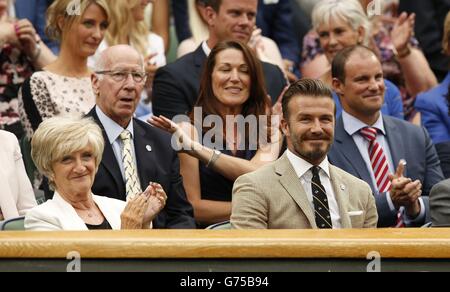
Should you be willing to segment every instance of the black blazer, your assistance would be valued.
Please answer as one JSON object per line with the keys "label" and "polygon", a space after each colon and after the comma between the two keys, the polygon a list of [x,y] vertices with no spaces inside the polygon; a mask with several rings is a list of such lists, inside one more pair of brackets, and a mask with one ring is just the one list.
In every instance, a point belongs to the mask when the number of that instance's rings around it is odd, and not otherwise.
{"label": "black blazer", "polygon": [[448,67],[450,58],[442,53],[442,41],[445,16],[450,9],[450,0],[400,0],[399,12],[405,11],[409,13],[416,13],[415,36],[418,40],[423,51],[431,67],[439,80],[443,80],[448,72]]}
{"label": "black blazer", "polygon": [[[434,185],[444,179],[440,166],[439,159],[427,131],[422,127],[418,127],[402,120],[382,115],[386,132],[387,141],[389,145],[392,158],[395,168],[402,157],[406,160],[405,177],[421,181],[423,190],[422,197],[426,208],[425,212],[425,222],[418,223],[419,225],[430,221],[429,205],[428,196],[431,189]],[[388,227],[394,225],[397,213],[390,210],[386,196],[383,194],[379,194],[372,182],[370,174],[364,161],[353,139],[345,130],[342,116],[336,121],[335,136],[335,141],[328,155],[330,163],[367,182],[375,195],[377,210],[379,216],[378,223],[378,227]]]}
{"label": "black blazer", "polygon": [[[195,222],[193,216],[193,208],[187,199],[179,169],[179,160],[177,154],[171,147],[171,139],[170,135],[139,120],[133,118],[134,136],[134,142],[137,164],[137,170],[141,184],[142,191],[146,189],[149,182],[156,182],[162,185],[168,197],[164,208],[153,221],[153,228],[196,228]],[[106,134],[105,130],[98,117],[94,107],[87,116],[92,117],[95,121],[101,127],[105,141],[105,146],[102,160],[97,173],[92,190],[94,194],[122,200],[126,200],[126,190],[125,183],[111,145]],[[151,147],[151,151],[148,151],[147,145]]]}
{"label": "black blazer", "polygon": [[[181,114],[188,115],[198,98],[201,77],[203,66],[206,60],[206,56],[201,45],[193,52],[186,55],[174,62],[158,69],[153,84],[153,96],[152,105],[154,114],[158,116],[163,115],[171,119],[176,115]],[[267,93],[271,96],[272,101],[276,101],[287,83],[283,73],[277,66],[268,63],[262,62],[263,71],[264,71]]]}

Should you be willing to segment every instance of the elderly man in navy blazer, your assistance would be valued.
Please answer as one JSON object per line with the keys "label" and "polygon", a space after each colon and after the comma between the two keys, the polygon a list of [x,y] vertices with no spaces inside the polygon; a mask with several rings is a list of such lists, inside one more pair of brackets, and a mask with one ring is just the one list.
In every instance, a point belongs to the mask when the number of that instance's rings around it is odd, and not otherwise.
{"label": "elderly man in navy blazer", "polygon": [[[200,82],[200,77],[204,63],[212,48],[221,41],[230,40],[240,41],[248,43],[255,25],[258,0],[205,0],[205,13],[208,24],[209,32],[209,39],[205,41],[193,52],[182,57],[175,62],[160,68],[156,73],[153,85],[153,111],[155,115],[163,115],[171,119],[176,115],[190,113],[198,97]],[[274,102],[277,99],[286,85],[286,80],[282,71],[276,66],[268,63],[262,62],[267,92]]]}
{"label": "elderly man in navy blazer", "polygon": [[360,178],[370,184],[375,197],[379,216],[378,227],[395,227],[420,226],[430,221],[428,194],[433,186],[444,179],[436,151],[426,130],[401,120],[382,115],[380,111],[383,101],[385,88],[381,65],[377,57],[369,48],[362,46],[354,46],[342,50],[334,59],[332,65],[333,88],[338,93],[344,110],[342,116],[337,120],[336,127],[335,142],[329,154],[329,159],[331,163]]}
{"label": "elderly man in navy blazer", "polygon": [[179,162],[177,154],[171,146],[171,139],[170,135],[146,123],[133,118],[134,113],[146,81],[143,60],[139,53],[129,45],[120,45],[110,47],[102,53],[96,65],[95,72],[92,77],[93,90],[96,95],[96,105],[88,115],[94,119],[102,128],[105,141],[105,147],[102,159],[92,189],[94,194],[122,200],[126,200],[146,189],[150,182],[159,183],[167,194],[167,200],[164,208],[153,221],[154,228],[196,228],[192,207],[187,199],[179,170]]}

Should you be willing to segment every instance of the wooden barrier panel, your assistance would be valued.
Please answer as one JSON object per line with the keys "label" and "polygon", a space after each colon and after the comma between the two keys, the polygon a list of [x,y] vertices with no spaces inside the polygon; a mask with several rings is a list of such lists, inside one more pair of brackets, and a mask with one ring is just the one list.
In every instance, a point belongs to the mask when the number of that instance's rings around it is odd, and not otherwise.
{"label": "wooden barrier panel", "polygon": [[[161,268],[163,262],[172,262],[174,270],[190,271],[186,263],[197,263],[198,271],[210,271],[212,266],[204,263],[213,263],[225,270],[226,263],[234,263],[235,267],[249,271],[252,267],[257,271],[268,271],[272,268],[281,267],[280,263],[291,263],[285,268],[302,267],[301,263],[324,263],[324,267],[317,267],[317,270],[327,270],[327,263],[346,263],[351,267],[352,263],[361,262],[356,270],[364,270],[369,262],[367,257],[370,252],[377,252],[385,263],[405,263],[404,267],[413,267],[412,263],[426,263],[437,264],[440,270],[450,270],[450,229],[406,229],[338,230],[160,230],[114,231],[62,232],[0,232],[0,270],[7,270],[6,264],[16,264],[16,268],[31,267],[33,262],[57,262],[64,264],[69,253],[75,251],[80,255],[83,261],[100,263],[106,260],[110,263],[121,263],[121,268],[126,267],[125,262],[158,263]],[[427,267],[418,270],[433,270]],[[167,266],[165,270],[171,270],[171,266]],[[249,263],[248,268],[242,263]],[[143,270],[153,270],[145,268],[142,264]]]}

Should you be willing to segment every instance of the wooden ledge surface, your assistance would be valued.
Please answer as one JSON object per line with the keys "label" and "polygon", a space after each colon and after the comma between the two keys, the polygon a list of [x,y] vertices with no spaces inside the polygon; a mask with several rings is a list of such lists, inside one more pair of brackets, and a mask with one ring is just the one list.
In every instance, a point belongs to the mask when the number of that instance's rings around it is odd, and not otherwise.
{"label": "wooden ledge surface", "polygon": [[65,232],[33,232],[29,231],[13,232],[0,231],[0,258],[66,258],[69,252],[76,251],[84,258],[122,258],[126,259],[165,258],[177,259],[182,258],[265,258],[365,258],[369,252],[376,251],[384,258],[450,259],[450,229],[445,228],[405,229],[380,229],[364,230],[360,229],[336,230],[156,230]]}

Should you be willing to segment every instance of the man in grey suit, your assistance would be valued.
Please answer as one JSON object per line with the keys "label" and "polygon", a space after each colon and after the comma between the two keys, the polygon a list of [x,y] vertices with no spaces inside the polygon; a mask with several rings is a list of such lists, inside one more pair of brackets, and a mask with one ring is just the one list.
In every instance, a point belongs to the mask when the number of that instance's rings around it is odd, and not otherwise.
{"label": "man in grey suit", "polygon": [[450,226],[450,178],[435,185],[432,189],[430,195],[430,210],[431,216],[432,226]]}
{"label": "man in grey suit", "polygon": [[335,142],[329,154],[330,162],[369,183],[375,197],[379,218],[378,227],[395,227],[420,226],[430,220],[428,196],[432,186],[444,179],[436,151],[426,130],[401,120],[382,115],[380,111],[384,101],[385,88],[381,64],[376,56],[369,48],[362,46],[355,46],[344,49],[336,55],[332,63],[333,88],[339,96],[343,109],[343,115],[337,120]]}
{"label": "man in grey suit", "polygon": [[365,228],[376,227],[377,221],[376,205],[369,185],[361,180],[328,163],[327,154],[333,141],[335,121],[335,106],[331,90],[319,80],[302,79],[293,84],[285,93],[282,104],[283,110],[282,129],[287,139],[288,149],[284,155],[274,163],[242,176],[236,180],[233,190],[231,223],[233,228],[244,229],[294,229],[327,228]]}

